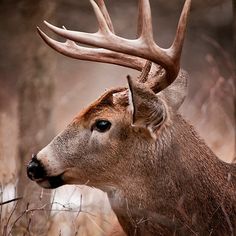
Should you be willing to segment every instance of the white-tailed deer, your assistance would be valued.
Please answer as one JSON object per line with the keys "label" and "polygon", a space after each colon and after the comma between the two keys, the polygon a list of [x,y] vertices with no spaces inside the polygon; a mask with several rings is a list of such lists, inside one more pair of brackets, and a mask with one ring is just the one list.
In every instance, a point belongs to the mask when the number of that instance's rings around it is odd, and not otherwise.
{"label": "white-tailed deer", "polygon": [[[50,38],[38,28],[38,32],[47,44],[64,55],[83,60],[111,63],[136,69],[143,72],[136,80],[128,77],[128,88],[118,88],[109,90],[74,119],[65,130],[53,139],[51,143],[34,156],[28,166],[27,171],[29,177],[45,188],[55,188],[65,184],[87,184],[101,189],[107,192],[111,205],[127,235],[233,235],[236,230],[236,188],[235,183],[236,169],[235,165],[221,162],[198,136],[192,127],[183,119],[178,110],[186,95],[187,81],[187,75],[180,67],[180,58],[191,0],[186,0],[179,22],[176,35],[172,46],[168,49],[163,49],[156,45],[153,39],[149,0],[139,0],[138,39],[132,40],[125,39],[115,35],[111,21],[104,4],[103,0],[91,1],[99,24],[99,31],[93,34],[71,31],[64,28],[58,28],[46,22],[44,23],[54,32],[68,40],[63,44]],[[92,48],[79,46],[77,43],[93,46]]]}

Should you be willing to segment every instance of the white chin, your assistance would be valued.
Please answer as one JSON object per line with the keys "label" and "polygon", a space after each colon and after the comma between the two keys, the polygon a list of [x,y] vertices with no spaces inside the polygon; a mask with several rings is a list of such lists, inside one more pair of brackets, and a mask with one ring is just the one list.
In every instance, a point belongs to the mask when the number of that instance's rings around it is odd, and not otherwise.
{"label": "white chin", "polygon": [[45,179],[37,180],[36,181],[37,184],[44,188],[49,188],[51,189],[59,187],[65,184],[63,180],[63,172],[61,175],[55,176],[46,177]]}
{"label": "white chin", "polygon": [[48,180],[39,180],[41,181],[36,181],[36,183],[40,186],[44,188],[51,188],[51,186]]}

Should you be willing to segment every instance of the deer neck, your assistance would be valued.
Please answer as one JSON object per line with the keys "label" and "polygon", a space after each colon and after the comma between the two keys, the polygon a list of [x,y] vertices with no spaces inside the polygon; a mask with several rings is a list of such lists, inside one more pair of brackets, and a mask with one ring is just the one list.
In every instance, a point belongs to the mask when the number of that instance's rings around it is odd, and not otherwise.
{"label": "deer neck", "polygon": [[[223,208],[214,213],[221,205],[223,199],[229,199],[225,203],[229,208],[233,207],[230,201],[235,202],[235,183],[234,176],[236,168],[219,160],[214,154],[198,136],[191,126],[178,114],[175,118],[173,128],[162,134],[162,136],[152,148],[148,147],[148,153],[143,150],[135,151],[133,155],[133,159],[138,160],[142,160],[137,167],[134,163],[135,170],[131,170],[130,176],[123,179],[123,183],[119,190],[110,191],[108,194],[112,207],[123,227],[131,234],[137,229],[137,224],[143,221],[144,226],[148,224],[145,220],[152,219],[155,223],[154,229],[164,233],[170,233],[173,228],[180,227],[183,222],[191,227],[194,225],[205,225],[207,221],[212,222],[212,217],[214,214],[221,219],[223,214]],[[161,227],[159,230],[159,225],[164,225],[165,230]],[[227,189],[231,188],[231,191],[224,191]],[[227,185],[227,179],[231,178]],[[230,196],[225,196],[226,192]],[[235,213],[235,209],[231,210]],[[173,221],[173,216],[176,221]]]}

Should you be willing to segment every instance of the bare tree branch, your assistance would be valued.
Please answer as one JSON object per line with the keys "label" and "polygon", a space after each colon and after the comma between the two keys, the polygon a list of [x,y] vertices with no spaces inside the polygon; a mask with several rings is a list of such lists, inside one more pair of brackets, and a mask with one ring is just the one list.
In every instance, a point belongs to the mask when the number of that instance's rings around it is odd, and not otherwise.
{"label": "bare tree branch", "polygon": [[22,197],[18,197],[7,201],[1,202],[0,201],[0,205],[3,205],[8,204],[12,202],[17,201],[22,199]]}

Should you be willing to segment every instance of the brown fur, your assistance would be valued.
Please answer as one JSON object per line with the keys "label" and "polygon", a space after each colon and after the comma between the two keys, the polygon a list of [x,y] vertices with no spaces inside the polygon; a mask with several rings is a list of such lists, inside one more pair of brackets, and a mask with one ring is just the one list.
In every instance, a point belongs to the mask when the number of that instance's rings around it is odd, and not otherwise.
{"label": "brown fur", "polygon": [[[140,167],[142,175],[142,181],[135,181],[135,177],[131,174],[132,181],[124,184],[125,196],[128,200],[129,206],[124,205],[117,207],[120,209],[113,208],[126,232],[130,235],[134,235],[135,230],[137,230],[137,235],[173,235],[175,231],[179,235],[229,235],[235,231],[236,216],[235,199],[236,201],[235,180],[235,165],[231,165],[221,162],[197,135],[191,126],[185,122],[180,115],[176,115],[173,121],[174,125],[169,129],[164,131],[158,141],[156,148],[156,152],[149,151],[148,156],[135,146],[133,160],[141,160]],[[132,173],[137,170],[135,163],[128,172]],[[142,218],[144,223],[137,224]],[[142,145],[142,150],[145,149]]]}
{"label": "brown fur", "polygon": [[[142,126],[132,126],[132,117],[128,105],[127,89],[110,90],[84,111],[58,136],[49,145],[54,154],[51,158],[39,153],[37,157],[43,164],[51,177],[54,171],[62,168],[64,184],[82,184],[86,182],[90,185],[107,191],[111,205],[127,235],[229,235],[234,233],[236,224],[236,190],[235,181],[236,173],[235,165],[221,162],[198,136],[192,127],[169,105],[162,94],[157,95],[158,104],[164,104],[167,116],[164,123],[157,130],[151,131]],[[105,134],[89,130],[94,121],[101,118],[112,121],[112,128]],[[52,167],[48,161],[49,158],[58,159],[60,167]],[[142,86],[138,90],[134,88],[136,92],[143,88],[148,97],[153,95]],[[154,132],[158,138],[154,139],[150,132]],[[145,103],[142,107],[145,115]],[[156,104],[153,100],[151,104]]]}

